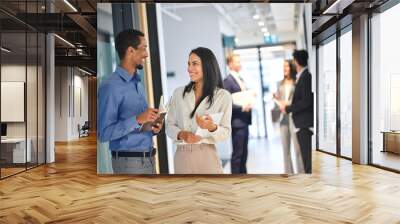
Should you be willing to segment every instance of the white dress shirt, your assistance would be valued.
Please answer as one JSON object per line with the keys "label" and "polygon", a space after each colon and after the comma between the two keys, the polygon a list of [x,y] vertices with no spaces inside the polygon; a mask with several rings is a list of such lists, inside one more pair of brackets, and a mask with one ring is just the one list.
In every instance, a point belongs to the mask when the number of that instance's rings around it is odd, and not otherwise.
{"label": "white dress shirt", "polygon": [[[173,138],[175,144],[180,142],[176,139],[180,131],[188,131],[194,133],[196,133],[198,127],[195,114],[191,119],[190,115],[195,106],[195,97],[194,90],[192,90],[183,96],[184,87],[180,87],[174,91],[168,110],[166,122],[166,133],[172,140]],[[223,112],[223,114],[219,124],[217,124],[217,129],[213,132],[209,132],[212,137],[204,138],[198,143],[213,144],[217,142],[226,140],[230,136],[231,132],[232,101],[231,95],[227,90],[219,89],[214,93],[213,102],[209,109],[208,96],[203,100],[198,107],[195,113],[203,117],[207,113],[210,115]]]}
{"label": "white dress shirt", "polygon": [[296,74],[296,85],[299,80],[301,75],[301,74],[309,67],[307,66],[305,67]]}
{"label": "white dress shirt", "polygon": [[234,78],[239,85],[241,89],[241,91],[245,91],[246,90],[246,86],[243,80],[241,79],[240,74],[235,71],[231,70],[230,69],[230,73]]}

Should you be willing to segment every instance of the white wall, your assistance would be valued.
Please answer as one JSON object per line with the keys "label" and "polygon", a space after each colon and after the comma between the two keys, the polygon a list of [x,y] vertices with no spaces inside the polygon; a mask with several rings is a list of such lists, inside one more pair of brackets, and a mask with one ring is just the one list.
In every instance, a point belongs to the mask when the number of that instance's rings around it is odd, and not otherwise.
{"label": "white wall", "polygon": [[[2,65],[1,68],[1,81],[10,81],[14,82],[14,81],[27,83],[26,82],[26,71],[28,71],[28,74],[31,74],[35,67],[31,66],[27,66],[18,64],[8,64],[6,65]],[[7,122],[7,136],[10,137],[25,137],[25,132],[26,122]],[[31,98],[31,96],[37,96],[32,93],[30,94],[28,91],[27,96]],[[29,121],[33,120],[30,113],[29,115],[28,113],[28,121]],[[1,108],[1,110],[7,110],[10,108]],[[33,100],[27,99],[29,103]],[[35,74],[36,72],[36,67],[35,69]],[[35,113],[35,117],[36,119],[36,115]],[[31,128],[31,126],[28,127]]]}
{"label": "white wall", "polygon": [[55,70],[55,141],[67,141],[68,137],[67,123],[68,111],[68,102],[69,98],[68,95],[69,75],[65,75],[69,72],[67,67],[56,67]]}
{"label": "white wall", "polygon": [[224,71],[225,62],[223,53],[222,40],[222,36],[218,21],[218,12],[211,6],[205,6],[207,7],[181,9],[174,12],[181,17],[183,21],[177,21],[163,13],[162,17],[164,42],[165,49],[166,67],[168,72],[175,72],[175,77],[167,79],[168,98],[172,94],[175,89],[181,86],[186,85],[189,81],[189,77],[187,73],[187,62],[189,54],[191,50],[200,46],[208,48],[212,50],[216,57],[220,66],[221,71]]}
{"label": "white wall", "polygon": [[[55,84],[56,88],[55,95],[55,122],[56,128],[55,137],[55,141],[67,141],[79,138],[78,137],[78,124],[83,125],[88,119],[88,78],[81,75],[84,74],[75,68],[67,67],[56,67]],[[80,114],[79,105],[82,105],[82,114]]]}
{"label": "white wall", "polygon": [[[302,10],[300,10],[298,23],[296,43],[297,47],[297,49],[304,49],[308,51],[310,56],[311,55],[312,47],[312,18],[311,3],[305,3],[300,5],[301,9]],[[305,16],[302,16],[304,12]],[[306,34],[303,32],[306,31]]]}
{"label": "white wall", "polygon": [[[9,64],[7,65],[2,65],[1,68],[1,80],[4,81],[12,81],[25,82],[26,68],[24,63],[24,65],[14,64]],[[26,123],[24,122],[11,122],[7,123],[7,136],[10,137],[25,137],[25,133]],[[1,110],[7,110],[7,108],[1,108]]]}
{"label": "white wall", "polygon": [[[15,64],[3,64],[1,67],[1,71],[2,81],[23,82],[26,84],[26,108],[23,100],[22,107],[14,110],[21,110],[22,116],[26,111],[26,121],[24,118],[22,122],[7,122],[7,137],[14,138],[12,137],[22,138],[26,135],[29,140],[30,144],[32,160],[36,162],[37,153],[39,153],[39,163],[44,163],[44,132],[45,134],[44,127],[45,124],[43,108],[44,110],[44,96],[43,81],[44,75],[42,72],[42,67],[22,64],[13,63]],[[13,108],[9,107],[1,107],[2,112],[13,113]],[[24,94],[23,88],[19,93]],[[9,97],[6,95],[2,95],[2,98]],[[3,92],[6,89],[2,89]]]}

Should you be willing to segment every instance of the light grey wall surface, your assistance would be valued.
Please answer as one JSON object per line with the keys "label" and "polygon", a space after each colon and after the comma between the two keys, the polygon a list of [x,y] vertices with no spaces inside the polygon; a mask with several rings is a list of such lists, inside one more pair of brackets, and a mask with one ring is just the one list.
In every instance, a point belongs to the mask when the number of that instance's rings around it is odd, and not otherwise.
{"label": "light grey wall surface", "polygon": [[223,53],[222,38],[218,21],[218,13],[211,5],[202,7],[182,9],[176,10],[176,14],[182,18],[182,21],[178,21],[163,13],[162,19],[163,27],[163,33],[165,50],[166,66],[167,72],[174,72],[176,76],[167,79],[168,98],[172,94],[175,89],[181,86],[186,85],[189,81],[189,77],[187,71],[187,61],[191,50],[199,46],[208,48],[212,50],[216,57],[220,66],[221,71],[224,71],[225,62]]}
{"label": "light grey wall surface", "polygon": [[[67,67],[56,67],[55,72],[56,73],[55,82],[55,141],[67,141],[78,138],[78,124],[83,125],[88,119],[88,86],[87,77],[83,77],[81,72],[75,68]],[[82,113],[81,115],[79,108],[76,106],[81,105]],[[78,102],[79,98],[79,89],[80,91],[80,102]]]}

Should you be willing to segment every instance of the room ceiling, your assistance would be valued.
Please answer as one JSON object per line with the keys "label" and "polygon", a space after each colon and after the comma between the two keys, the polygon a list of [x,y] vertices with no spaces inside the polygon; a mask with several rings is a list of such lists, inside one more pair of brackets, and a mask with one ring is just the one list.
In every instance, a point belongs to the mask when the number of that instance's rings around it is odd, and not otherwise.
{"label": "room ceiling", "polygon": [[190,8],[198,8],[200,11],[202,7],[210,7],[214,8],[224,26],[229,26],[223,28],[222,32],[228,35],[237,37],[237,46],[241,43],[257,42],[256,44],[263,43],[264,35],[270,34],[285,39],[289,35],[295,35],[297,31],[298,18],[300,13],[301,8],[299,4],[287,4],[281,3],[277,4],[261,3],[162,3],[163,12],[173,18],[179,18],[179,14],[180,10],[184,10]]}
{"label": "room ceiling", "polygon": [[[57,34],[55,38],[55,45],[56,65],[70,65],[73,61],[75,66],[84,66],[94,72],[96,71],[96,29],[97,25],[96,8],[96,0],[54,0],[46,1],[50,4],[46,7],[45,0],[36,0],[32,1],[20,0],[1,0],[0,7],[0,19],[2,30],[5,33],[4,38],[11,38],[11,40],[4,40],[3,45],[13,50],[7,55],[26,55],[21,49],[25,49],[25,35],[22,35],[28,27],[28,43],[32,38],[29,32],[49,32]],[[36,51],[36,47],[32,44],[28,44],[27,50],[29,55]]]}

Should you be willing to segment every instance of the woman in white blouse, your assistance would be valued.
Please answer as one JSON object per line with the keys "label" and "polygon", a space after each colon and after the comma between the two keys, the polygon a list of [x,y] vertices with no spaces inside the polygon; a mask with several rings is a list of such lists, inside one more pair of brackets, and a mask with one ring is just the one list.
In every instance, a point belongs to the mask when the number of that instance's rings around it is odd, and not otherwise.
{"label": "woman in white blouse", "polygon": [[[301,158],[300,150],[294,128],[294,125],[291,114],[281,114],[280,123],[281,140],[282,142],[284,158],[285,166],[285,171],[288,173],[293,173],[294,169],[292,165],[291,153],[290,152],[291,146],[291,142],[293,142],[297,158]],[[283,102],[287,105],[290,105],[291,103],[295,88],[296,76],[296,70],[294,65],[291,60],[284,60],[284,76],[283,80],[279,83],[278,92],[274,96],[278,101]],[[297,167],[301,167],[299,163]]]}
{"label": "woman in white blouse", "polygon": [[166,121],[166,134],[176,142],[177,146],[174,162],[175,174],[222,174],[222,169],[221,162],[217,154],[215,143],[227,139],[230,135],[231,129],[232,100],[230,95],[223,87],[220,70],[215,56],[212,51],[206,48],[200,47],[190,51],[188,63],[188,71],[190,79],[190,84],[175,90],[172,96]]}

